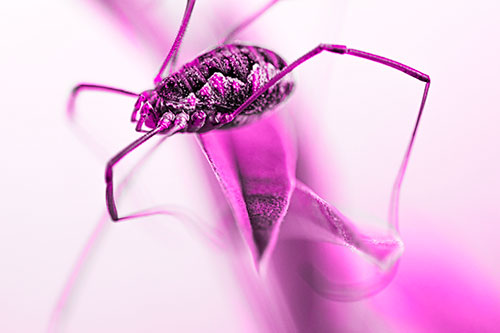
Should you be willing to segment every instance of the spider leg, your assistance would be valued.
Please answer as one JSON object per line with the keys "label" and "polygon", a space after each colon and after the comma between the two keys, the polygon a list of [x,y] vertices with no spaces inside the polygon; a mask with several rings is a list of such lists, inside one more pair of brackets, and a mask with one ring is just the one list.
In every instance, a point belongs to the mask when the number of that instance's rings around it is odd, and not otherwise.
{"label": "spider leg", "polygon": [[287,66],[259,89],[254,93],[228,117],[224,119],[224,123],[229,123],[239,114],[243,111],[260,96],[285,76],[294,70],[298,66],[324,51],[340,54],[348,54],[370,60],[394,68],[422,81],[427,83],[426,84],[420,107],[418,119],[419,120],[424,107],[425,102],[430,83],[430,78],[429,76],[410,67],[390,59],[366,52],[348,48],[342,45],[325,44],[321,44]]}
{"label": "spider leg", "polygon": [[121,159],[147,141],[154,136],[160,133],[170,136],[186,128],[187,127],[188,117],[186,113],[181,113],[175,116],[171,113],[165,113],[162,117],[157,126],[157,127],[147,133],[130,144],[108,161],[105,172],[106,190],[106,202],[109,213],[113,221],[117,221],[124,218],[119,218],[114,197],[113,182],[113,166],[117,164]]}
{"label": "spider leg", "polygon": [[229,43],[235,36],[237,34],[242,30],[252,23],[262,15],[275,4],[280,0],[270,0],[266,5],[250,16],[248,17],[238,25],[233,28],[219,44],[223,45]]}
{"label": "spider leg", "polygon": [[74,108],[76,99],[82,90],[94,90],[110,92],[124,95],[128,96],[137,97],[140,95],[139,94],[132,92],[119,88],[95,84],[84,83],[80,83],[72,89],[70,97],[68,101],[67,108],[66,110],[68,118],[73,119],[74,117]]}
{"label": "spider leg", "polygon": [[171,59],[175,59],[177,53],[181,43],[192,13],[193,8],[196,0],[188,0],[186,6],[186,7],[180,28],[174,41],[159,71],[154,80],[154,84],[157,85],[162,80],[162,76],[165,70]]}

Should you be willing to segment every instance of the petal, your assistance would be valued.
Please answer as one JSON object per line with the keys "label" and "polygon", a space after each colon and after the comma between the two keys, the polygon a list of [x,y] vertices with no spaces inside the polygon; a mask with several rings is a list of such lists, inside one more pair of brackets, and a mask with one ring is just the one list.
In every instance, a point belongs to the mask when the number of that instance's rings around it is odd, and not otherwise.
{"label": "petal", "polygon": [[289,135],[278,116],[274,115],[247,126],[227,131],[216,131],[199,136],[201,145],[206,156],[213,169],[232,208],[235,219],[244,238],[251,250],[255,260],[262,263],[264,258],[268,258],[275,245],[282,220],[287,211],[295,182],[295,168],[296,152]]}
{"label": "petal", "polygon": [[[284,260],[295,267],[293,271],[298,273],[303,280],[314,290],[323,297],[337,301],[356,301],[373,295],[385,288],[392,280],[397,270],[399,259],[403,251],[403,244],[400,240],[397,232],[392,229],[382,232],[363,232],[347,217],[343,215],[340,211],[323,200],[307,186],[298,181],[292,197],[288,213],[280,231],[280,242],[290,240],[300,242],[295,242],[291,252]],[[341,251],[341,257],[347,259],[339,261],[334,248],[327,246],[327,243],[340,244],[354,251],[353,256]],[[309,241],[311,246],[315,245],[315,251],[310,252],[304,241]],[[303,251],[311,253],[303,257]],[[347,276],[340,280],[339,276]]]}
{"label": "petal", "polygon": [[329,242],[346,246],[358,251],[374,262],[382,268],[387,269],[393,266],[402,253],[403,249],[403,244],[395,230],[390,229],[384,234],[368,236],[356,228],[353,222],[334,207],[330,205],[322,199],[307,186],[299,181],[297,181],[296,188],[293,195],[286,223],[282,231],[282,235],[283,239],[290,238],[296,238],[317,241]]}

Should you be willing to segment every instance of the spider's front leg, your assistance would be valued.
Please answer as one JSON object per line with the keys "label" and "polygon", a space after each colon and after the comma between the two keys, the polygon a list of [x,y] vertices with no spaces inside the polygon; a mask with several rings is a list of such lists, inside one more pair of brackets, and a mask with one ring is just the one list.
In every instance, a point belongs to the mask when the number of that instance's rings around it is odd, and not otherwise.
{"label": "spider's front leg", "polygon": [[106,190],[106,202],[109,213],[113,221],[117,221],[121,219],[125,219],[126,217],[119,218],[114,197],[113,167],[124,157],[157,134],[162,134],[168,136],[170,136],[185,129],[188,125],[189,116],[185,113],[180,113],[175,116],[171,113],[167,111],[162,117],[155,128],[133,142],[123,149],[121,151],[108,161],[105,172]]}
{"label": "spider's front leg", "polygon": [[299,66],[324,51],[339,54],[347,54],[373,61],[396,69],[421,81],[426,83],[421,103],[417,121],[417,125],[423,110],[427,96],[430,84],[430,77],[423,73],[399,62],[373,54],[354,49],[350,49],[343,45],[325,44],[321,44],[319,45],[290,64],[277,74],[253,94],[226,119],[226,123],[230,122],[260,96],[280,80]]}

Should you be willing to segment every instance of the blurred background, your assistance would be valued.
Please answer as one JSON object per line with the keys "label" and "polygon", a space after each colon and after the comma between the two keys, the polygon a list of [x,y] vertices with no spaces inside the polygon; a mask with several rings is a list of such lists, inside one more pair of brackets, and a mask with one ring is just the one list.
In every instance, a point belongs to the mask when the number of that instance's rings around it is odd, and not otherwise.
{"label": "blurred background", "polygon": [[[2,201],[0,243],[0,330],[7,332],[44,331],[65,282],[81,250],[96,226],[101,231],[57,325],[60,332],[117,331],[259,331],[259,321],[242,290],[245,282],[228,253],[232,248],[195,229],[200,224],[209,235],[218,225],[221,203],[212,193],[210,176],[193,136],[175,136],[165,142],[138,173],[120,201],[120,211],[129,212],[163,203],[194,216],[192,223],[181,217],[166,217],[112,224],[105,213],[103,172],[108,159],[138,136],[129,121],[134,99],[103,93],[83,93],[77,104],[77,126],[70,125],[64,112],[71,87],[80,82],[95,82],[138,92],[152,88],[152,81],[170,45],[161,45],[165,53],[152,52],[146,37],[120,25],[117,13],[97,1],[42,1],[6,2],[0,3],[1,27],[0,79],[5,124],[1,132],[0,195]],[[275,51],[291,62],[321,42],[345,45],[400,61],[432,76],[432,85],[401,194],[400,231],[406,248],[395,281],[376,297],[360,302],[318,306],[315,321],[339,320],[341,331],[496,331],[500,326],[500,271],[498,264],[500,221],[500,148],[498,83],[500,47],[496,40],[500,27],[497,17],[500,5],[494,1],[453,1],[406,3],[395,1],[318,1],[282,0],[237,38]],[[324,53],[293,73],[298,87],[288,102],[288,116],[296,122],[301,158],[298,169],[315,174],[308,184],[328,201],[361,223],[385,223],[391,187],[418,111],[423,84],[396,71],[362,60]],[[214,46],[231,28],[268,1],[233,2],[225,0],[199,0],[178,58],[181,64]],[[173,39],[183,13],[184,1],[142,1],[141,10],[151,12],[164,23],[165,34]],[[145,154],[140,152],[118,167],[117,179]]]}

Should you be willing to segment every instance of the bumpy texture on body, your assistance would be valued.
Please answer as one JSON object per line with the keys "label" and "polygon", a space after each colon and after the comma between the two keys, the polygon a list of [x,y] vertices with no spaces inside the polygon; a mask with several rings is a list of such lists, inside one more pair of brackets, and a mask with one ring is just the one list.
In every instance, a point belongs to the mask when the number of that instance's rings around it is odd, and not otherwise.
{"label": "bumpy texture on body", "polygon": [[[197,112],[204,112],[207,118],[202,125],[198,126],[191,124],[185,130],[192,132],[205,132],[218,127],[222,116],[231,113],[261,87],[286,66],[285,61],[275,53],[269,50],[259,47],[236,44],[221,45],[213,50],[201,55],[159,83],[155,90],[156,96],[153,106],[157,118],[169,111],[175,114],[186,111],[190,116]],[[291,92],[293,88],[293,83],[289,77],[285,77],[263,94],[231,122],[221,128],[228,128],[243,125],[257,118],[283,101]]]}

